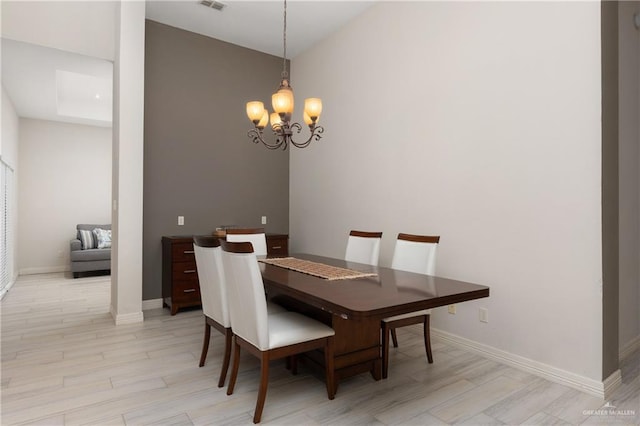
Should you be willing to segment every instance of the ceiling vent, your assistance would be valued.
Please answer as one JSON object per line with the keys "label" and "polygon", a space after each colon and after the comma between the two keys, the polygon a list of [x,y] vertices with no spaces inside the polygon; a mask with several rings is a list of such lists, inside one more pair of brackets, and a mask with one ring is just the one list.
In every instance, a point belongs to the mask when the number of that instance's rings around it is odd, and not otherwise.
{"label": "ceiling vent", "polygon": [[221,11],[226,5],[220,2],[213,0],[203,0],[199,3],[201,4],[208,7],[216,10]]}

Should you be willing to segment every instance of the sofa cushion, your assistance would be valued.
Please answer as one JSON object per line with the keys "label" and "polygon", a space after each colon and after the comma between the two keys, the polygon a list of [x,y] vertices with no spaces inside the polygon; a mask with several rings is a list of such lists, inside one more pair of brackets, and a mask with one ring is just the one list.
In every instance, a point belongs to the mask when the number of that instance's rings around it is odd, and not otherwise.
{"label": "sofa cushion", "polygon": [[82,248],[83,250],[92,249],[96,249],[98,246],[98,240],[96,236],[92,230],[78,229],[79,240],[81,241]]}
{"label": "sofa cushion", "polygon": [[111,256],[111,249],[107,248],[108,249],[93,249],[74,251],[70,252],[70,260],[73,262],[108,260],[110,260]]}
{"label": "sofa cushion", "polygon": [[100,228],[93,229],[94,237],[96,237],[97,243],[97,248],[100,249],[111,248],[111,230],[108,230]]}

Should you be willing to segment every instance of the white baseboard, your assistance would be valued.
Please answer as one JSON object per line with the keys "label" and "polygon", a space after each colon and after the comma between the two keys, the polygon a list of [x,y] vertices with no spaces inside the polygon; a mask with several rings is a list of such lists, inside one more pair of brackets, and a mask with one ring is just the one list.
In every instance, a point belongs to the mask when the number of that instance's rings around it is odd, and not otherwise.
{"label": "white baseboard", "polygon": [[630,355],[640,348],[640,335],[638,335],[626,344],[625,345],[624,347],[620,348],[619,353],[619,361],[623,360]]}
{"label": "white baseboard", "polygon": [[110,307],[110,312],[115,321],[116,326],[121,325],[127,324],[140,323],[144,321],[144,316],[142,311],[125,314],[117,314],[115,311],[113,306]]}
{"label": "white baseboard", "polygon": [[32,275],[36,274],[57,273],[70,271],[69,266],[60,265],[58,266],[32,267],[19,269],[19,275]]}
{"label": "white baseboard", "polygon": [[164,299],[160,298],[159,299],[155,299],[145,300],[142,301],[142,309],[143,311],[148,310],[162,308],[163,306],[163,300]]}
{"label": "white baseboard", "polygon": [[586,377],[546,364],[517,355],[486,345],[440,330],[431,328],[432,335],[450,343],[481,355],[485,357],[530,373],[554,382],[573,388],[600,398],[605,399],[621,384],[621,374],[619,369],[608,378],[602,382]]}

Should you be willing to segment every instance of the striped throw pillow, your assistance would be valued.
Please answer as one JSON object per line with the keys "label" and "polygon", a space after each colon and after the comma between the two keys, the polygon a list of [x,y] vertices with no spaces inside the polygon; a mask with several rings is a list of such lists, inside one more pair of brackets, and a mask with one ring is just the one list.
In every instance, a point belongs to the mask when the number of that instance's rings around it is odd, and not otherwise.
{"label": "striped throw pillow", "polygon": [[98,242],[92,230],[79,230],[79,234],[81,242],[82,250],[90,249],[94,249],[98,247]]}

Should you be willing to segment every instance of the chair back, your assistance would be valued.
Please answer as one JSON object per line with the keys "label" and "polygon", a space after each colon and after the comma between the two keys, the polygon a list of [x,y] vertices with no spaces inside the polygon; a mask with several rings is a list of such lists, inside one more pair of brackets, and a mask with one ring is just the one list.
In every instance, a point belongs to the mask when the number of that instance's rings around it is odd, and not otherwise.
{"label": "chair back", "polygon": [[406,234],[400,233],[397,238],[392,261],[391,268],[428,275],[435,275],[436,259],[436,252],[440,237],[438,236],[425,236]]}
{"label": "chair back", "polygon": [[201,295],[203,313],[217,322],[227,328],[231,326],[225,277],[222,261],[222,252],[218,238],[207,236],[193,236],[194,250]]}
{"label": "chair back", "polygon": [[256,256],[267,256],[267,250],[266,237],[264,228],[233,228],[226,230],[226,240],[230,242],[251,242],[253,246],[253,251]]}
{"label": "chair back", "polygon": [[266,300],[262,278],[255,253],[253,251],[252,244],[247,242],[236,243],[227,241],[221,241],[223,252],[223,261],[228,281],[228,293],[230,305],[231,322],[234,334],[249,342],[261,350],[269,349],[268,324],[268,317]]}
{"label": "chair back", "polygon": [[382,237],[382,232],[365,232],[352,230],[349,236],[344,260],[377,266],[379,259],[380,242]]}

